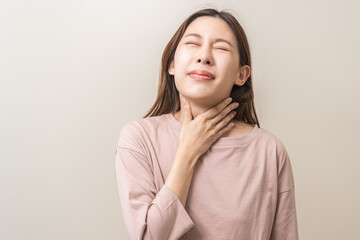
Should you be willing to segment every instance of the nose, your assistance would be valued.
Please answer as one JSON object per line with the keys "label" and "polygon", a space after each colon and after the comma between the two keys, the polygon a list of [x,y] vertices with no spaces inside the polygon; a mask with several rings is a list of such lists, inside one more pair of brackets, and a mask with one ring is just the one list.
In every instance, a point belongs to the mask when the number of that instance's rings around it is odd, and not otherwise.
{"label": "nose", "polygon": [[201,58],[200,57],[197,61],[198,63],[205,62],[207,62],[205,63],[210,65],[210,60],[204,60]]}
{"label": "nose", "polygon": [[211,50],[209,50],[209,49],[205,47],[205,50],[203,47],[202,49],[199,53],[200,55],[197,59],[197,63],[201,63],[211,65],[213,64],[213,58],[212,60]]}

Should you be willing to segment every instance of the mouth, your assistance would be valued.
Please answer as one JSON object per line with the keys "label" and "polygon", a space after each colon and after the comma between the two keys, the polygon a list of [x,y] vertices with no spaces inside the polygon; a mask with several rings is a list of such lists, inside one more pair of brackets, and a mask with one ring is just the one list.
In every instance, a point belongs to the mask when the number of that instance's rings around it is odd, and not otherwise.
{"label": "mouth", "polygon": [[203,70],[194,70],[190,72],[189,71],[189,76],[194,79],[199,80],[211,80],[215,79],[215,76],[210,72]]}
{"label": "mouth", "polygon": [[206,75],[194,74],[189,74],[190,77],[196,80],[203,80],[207,81],[215,79],[213,78],[212,78]]}

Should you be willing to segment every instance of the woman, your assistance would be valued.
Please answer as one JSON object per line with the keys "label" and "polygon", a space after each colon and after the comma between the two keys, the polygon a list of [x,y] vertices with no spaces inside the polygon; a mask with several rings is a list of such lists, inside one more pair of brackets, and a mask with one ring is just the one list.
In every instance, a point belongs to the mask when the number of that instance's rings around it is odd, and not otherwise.
{"label": "woman", "polygon": [[290,160],[284,145],[278,138],[265,129],[261,129],[255,112],[251,76],[251,63],[249,47],[244,30],[230,13],[213,9],[203,9],[189,16],[179,28],[166,47],[162,59],[162,65],[158,95],[155,103],[143,119],[135,120],[124,125],[118,136],[116,155],[116,172],[124,221],[131,239],[242,239],[246,240],[261,239],[298,239],[297,219],[295,203],[294,180]]}

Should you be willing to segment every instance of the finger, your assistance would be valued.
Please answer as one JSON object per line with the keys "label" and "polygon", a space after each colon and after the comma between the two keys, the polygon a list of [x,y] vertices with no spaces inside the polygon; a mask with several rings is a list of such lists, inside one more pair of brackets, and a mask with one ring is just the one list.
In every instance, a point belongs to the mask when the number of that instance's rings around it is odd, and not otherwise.
{"label": "finger", "polygon": [[236,110],[235,110],[239,105],[239,103],[235,102],[232,103],[227,106],[218,114],[213,118],[210,120],[215,124],[217,124],[225,118],[232,110],[235,111],[235,115],[236,114]]}
{"label": "finger", "polygon": [[230,121],[227,125],[220,129],[217,133],[217,138],[221,137],[222,136],[227,132],[231,130],[235,125],[236,124],[232,121]]}
{"label": "finger", "polygon": [[216,105],[205,112],[201,114],[201,115],[207,119],[211,119],[215,116],[222,110],[230,103],[231,103],[232,99],[231,98],[227,98],[225,99]]}
{"label": "finger", "polygon": [[236,115],[236,111],[232,111],[232,112],[226,115],[222,120],[217,123],[216,124],[214,127],[215,132],[218,132],[219,131],[224,127],[230,123],[230,121],[234,122],[234,120],[233,120]]}

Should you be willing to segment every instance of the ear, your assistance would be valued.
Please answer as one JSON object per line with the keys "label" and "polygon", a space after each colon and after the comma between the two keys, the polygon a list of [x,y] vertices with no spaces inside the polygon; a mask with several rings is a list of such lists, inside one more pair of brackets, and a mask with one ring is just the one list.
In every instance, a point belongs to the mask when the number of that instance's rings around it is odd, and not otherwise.
{"label": "ear", "polygon": [[242,66],[239,70],[238,75],[239,75],[234,84],[240,86],[242,86],[246,82],[249,77],[251,73],[251,70],[249,66],[247,65]]}
{"label": "ear", "polygon": [[173,59],[170,64],[169,67],[168,71],[170,75],[174,75],[174,59]]}

